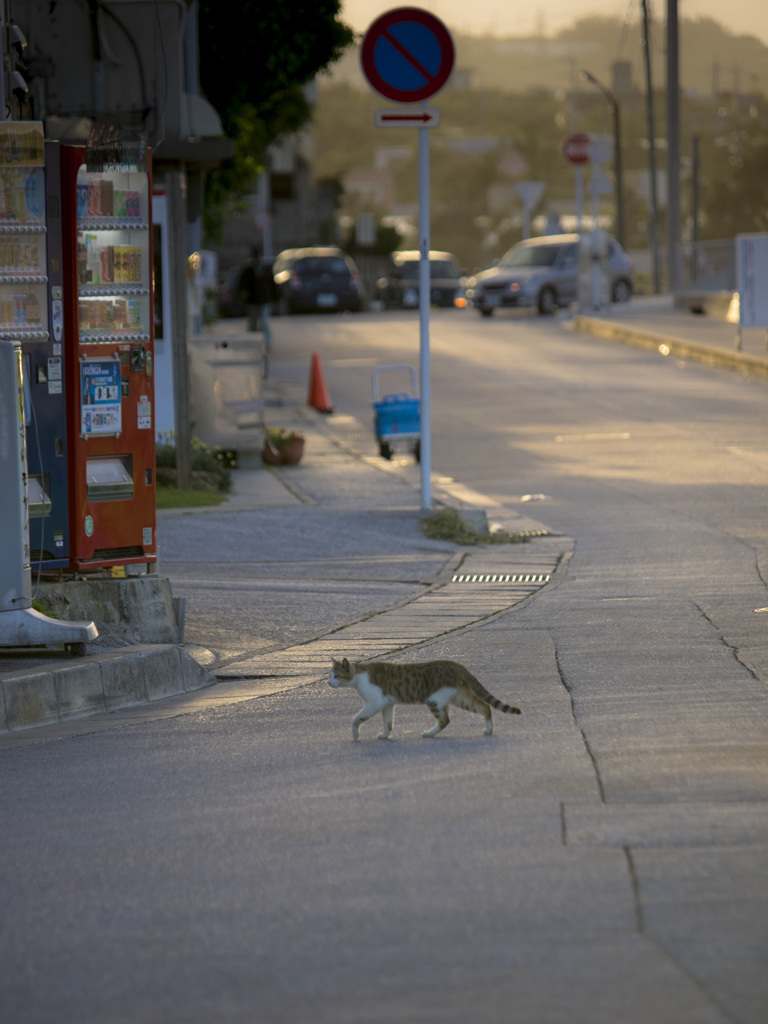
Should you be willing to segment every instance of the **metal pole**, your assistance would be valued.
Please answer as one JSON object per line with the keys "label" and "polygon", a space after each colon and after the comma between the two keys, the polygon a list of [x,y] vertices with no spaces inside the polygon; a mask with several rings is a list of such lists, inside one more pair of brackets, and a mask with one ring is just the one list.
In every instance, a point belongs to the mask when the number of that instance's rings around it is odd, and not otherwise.
{"label": "metal pole", "polygon": [[172,329],[172,354],[175,420],[177,487],[187,490],[191,484],[191,431],[189,401],[189,372],[187,350],[187,303],[186,299],[187,275],[185,178],[184,170],[175,170],[166,173],[166,184],[168,203],[169,251],[172,255],[173,272],[170,280]]}
{"label": "metal pole", "polygon": [[583,211],[583,169],[582,165],[575,165],[574,169],[575,177],[576,201],[577,231],[580,235],[582,231]]}
{"label": "metal pole", "polygon": [[[430,293],[431,289],[429,256],[430,246],[429,143],[429,128],[420,127],[419,132],[419,236],[420,257],[419,278],[420,361],[420,410],[421,430],[420,453],[421,489],[421,508],[425,511],[431,510],[431,426],[430,422],[431,408],[430,383]],[[427,109],[428,103],[422,103],[423,109]]]}
{"label": "metal pole", "polygon": [[649,159],[650,191],[651,201],[649,223],[649,233],[651,246],[653,287],[654,294],[659,294],[661,290],[660,257],[659,246],[657,180],[655,149],[655,136],[653,92],[647,0],[642,0],[643,14],[643,40],[645,63],[647,119],[648,125]]}
{"label": "metal pole", "polygon": [[616,223],[616,233],[617,239],[621,245],[625,247],[624,207],[623,200],[623,164],[622,159],[620,110],[615,95],[590,72],[582,69],[581,75],[599,89],[609,103],[612,113],[614,144],[614,163]]}
{"label": "metal pole", "polygon": [[598,228],[599,214],[599,200],[596,176],[597,164],[593,159],[591,166],[592,217],[591,248],[591,271],[592,305],[593,312],[600,312],[602,301],[602,288]]}
{"label": "metal pole", "polygon": [[625,236],[625,226],[623,192],[623,172],[620,112],[619,105],[612,93],[610,101],[613,111],[614,140],[614,171],[616,195],[617,239],[621,247],[626,247]]}
{"label": "metal pole", "polygon": [[8,22],[10,17],[9,12],[10,0],[2,0],[2,7],[0,10],[0,15],[2,19],[2,24],[0,27],[0,40],[1,44],[0,61],[0,120],[6,120],[10,118],[7,109],[7,83],[6,70],[8,59],[8,34],[7,30]]}
{"label": "metal pole", "polygon": [[694,135],[692,139],[692,194],[691,199],[692,215],[692,223],[691,240],[694,246],[693,253],[694,261],[696,258],[696,251],[695,247],[699,240],[699,208],[700,198],[699,194],[700,174],[700,162],[699,139],[699,135]]}
{"label": "metal pole", "polygon": [[667,235],[669,271],[668,276],[668,292],[675,292],[680,286],[680,251],[681,235],[680,212],[680,134],[679,111],[679,65],[678,4],[677,0],[667,0],[667,193],[668,197],[667,210]]}

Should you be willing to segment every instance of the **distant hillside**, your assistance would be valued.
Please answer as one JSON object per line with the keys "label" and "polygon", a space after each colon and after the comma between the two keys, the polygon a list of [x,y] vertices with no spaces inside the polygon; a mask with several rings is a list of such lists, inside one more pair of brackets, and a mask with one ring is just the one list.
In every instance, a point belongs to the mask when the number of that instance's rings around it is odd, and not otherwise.
{"label": "distant hillside", "polygon": [[[644,76],[641,24],[637,21],[629,26],[618,19],[596,16],[582,19],[553,36],[544,38],[502,38],[454,33],[457,52],[457,72],[455,82],[467,82],[473,88],[496,88],[503,91],[523,93],[532,88],[568,89],[575,86],[579,70],[585,67],[606,83],[610,82],[611,65],[616,61],[630,61],[635,85],[642,87]],[[684,19],[680,23],[680,76],[683,89],[706,95],[735,92],[768,94],[768,48],[757,37],[734,34],[718,22],[710,18]],[[651,27],[652,61],[655,84],[661,88],[665,75],[665,26],[662,18]],[[353,50],[334,69],[332,81],[342,80],[355,87],[368,88],[361,74],[357,52]]]}

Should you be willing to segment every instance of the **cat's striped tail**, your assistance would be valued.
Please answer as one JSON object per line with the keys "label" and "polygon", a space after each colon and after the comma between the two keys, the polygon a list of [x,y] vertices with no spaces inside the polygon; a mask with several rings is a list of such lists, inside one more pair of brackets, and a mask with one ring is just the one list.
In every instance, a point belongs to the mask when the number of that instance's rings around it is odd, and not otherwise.
{"label": "cat's striped tail", "polygon": [[513,714],[522,714],[521,710],[517,707],[508,705],[500,701],[491,694],[466,668],[466,681],[475,694],[487,703],[492,707],[504,713]]}

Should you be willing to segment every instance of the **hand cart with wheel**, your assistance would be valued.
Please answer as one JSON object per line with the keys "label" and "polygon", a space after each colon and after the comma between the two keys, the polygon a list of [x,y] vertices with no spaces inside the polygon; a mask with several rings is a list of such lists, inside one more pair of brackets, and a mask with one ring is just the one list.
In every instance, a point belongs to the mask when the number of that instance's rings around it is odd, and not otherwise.
{"label": "hand cart with wheel", "polygon": [[[420,459],[421,420],[416,375],[414,368],[406,364],[395,364],[377,367],[372,372],[372,384],[375,434],[378,442],[380,455],[391,460],[394,450],[412,450],[417,463]],[[379,379],[381,374],[404,373],[410,375],[411,387],[410,393],[404,392],[382,394]]]}

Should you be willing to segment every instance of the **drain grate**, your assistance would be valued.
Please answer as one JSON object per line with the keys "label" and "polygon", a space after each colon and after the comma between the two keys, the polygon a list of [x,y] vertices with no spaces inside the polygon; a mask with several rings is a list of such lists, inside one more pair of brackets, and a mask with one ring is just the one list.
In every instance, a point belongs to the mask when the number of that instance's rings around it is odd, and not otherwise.
{"label": "drain grate", "polygon": [[450,582],[457,583],[525,583],[544,584],[550,581],[551,576],[547,573],[513,573],[511,574],[454,574]]}

